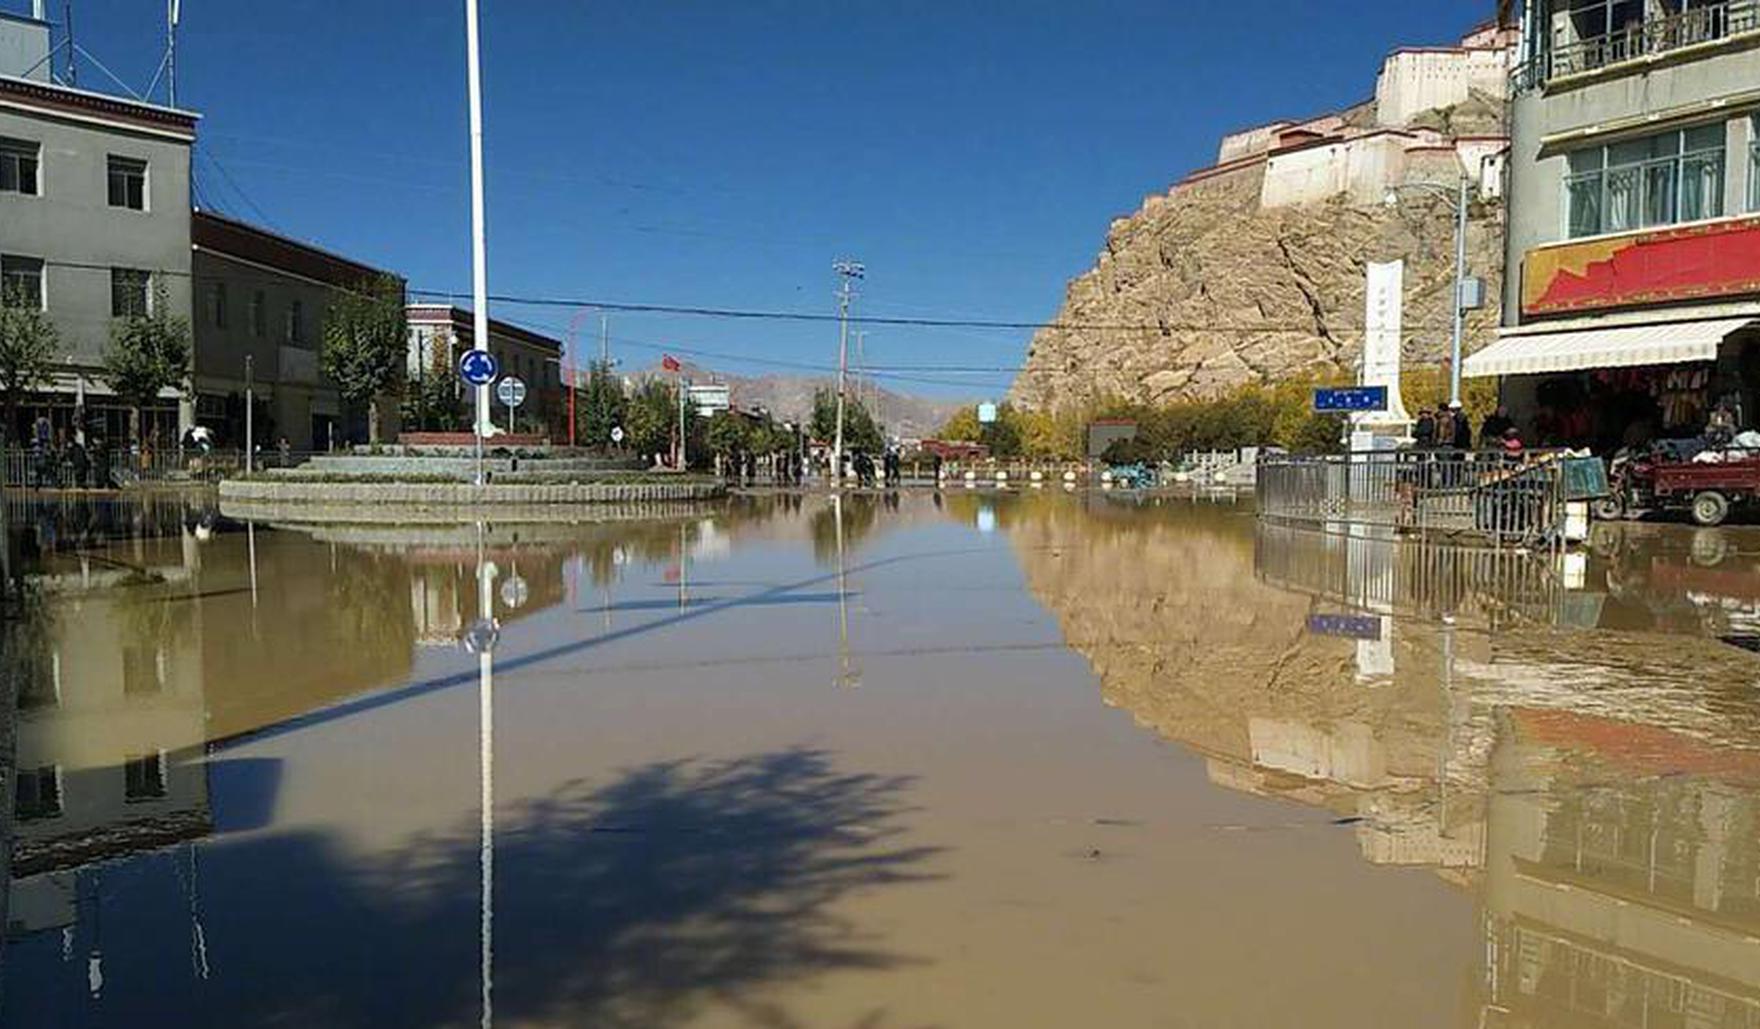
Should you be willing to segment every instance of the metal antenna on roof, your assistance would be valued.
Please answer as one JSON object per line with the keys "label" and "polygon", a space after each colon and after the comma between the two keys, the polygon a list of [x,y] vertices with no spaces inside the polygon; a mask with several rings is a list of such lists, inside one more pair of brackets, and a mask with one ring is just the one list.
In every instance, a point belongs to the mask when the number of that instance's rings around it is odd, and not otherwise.
{"label": "metal antenna on roof", "polygon": [[67,68],[64,80],[69,87],[77,87],[77,67],[72,0],[64,0],[64,18]]}
{"label": "metal antenna on roof", "polygon": [[176,81],[176,41],[180,10],[180,0],[167,0],[167,41],[165,62],[167,74],[167,86],[168,106],[175,108],[177,104]]}

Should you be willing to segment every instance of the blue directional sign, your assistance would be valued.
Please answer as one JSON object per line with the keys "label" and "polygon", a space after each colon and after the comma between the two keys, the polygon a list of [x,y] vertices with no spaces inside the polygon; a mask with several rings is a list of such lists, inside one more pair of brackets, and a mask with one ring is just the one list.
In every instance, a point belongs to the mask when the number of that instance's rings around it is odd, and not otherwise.
{"label": "blue directional sign", "polygon": [[459,360],[459,374],[464,381],[473,386],[485,386],[494,381],[498,374],[498,362],[490,352],[472,349],[464,351]]}
{"label": "blue directional sign", "polygon": [[1310,614],[1307,619],[1308,631],[1313,634],[1367,640],[1379,640],[1381,633],[1380,619],[1376,617],[1344,614]]}
{"label": "blue directional sign", "polygon": [[1388,407],[1388,395],[1386,386],[1361,386],[1363,387],[1315,388],[1313,408],[1316,412],[1349,412],[1386,411]]}

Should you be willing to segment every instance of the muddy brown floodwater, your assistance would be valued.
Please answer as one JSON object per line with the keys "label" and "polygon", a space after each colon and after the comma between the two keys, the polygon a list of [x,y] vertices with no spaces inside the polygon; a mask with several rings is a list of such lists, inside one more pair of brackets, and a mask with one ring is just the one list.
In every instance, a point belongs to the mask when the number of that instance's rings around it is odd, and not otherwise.
{"label": "muddy brown floodwater", "polygon": [[0,1022],[10,1026],[1043,1026],[1760,1027],[1760,587],[1760,531],[1602,525],[1583,559],[1552,568],[1520,555],[1266,527],[1234,505],[960,492],[944,496],[748,498],[637,522],[447,529],[234,527],[196,505],[13,507],[27,596],[3,638],[16,767]]}

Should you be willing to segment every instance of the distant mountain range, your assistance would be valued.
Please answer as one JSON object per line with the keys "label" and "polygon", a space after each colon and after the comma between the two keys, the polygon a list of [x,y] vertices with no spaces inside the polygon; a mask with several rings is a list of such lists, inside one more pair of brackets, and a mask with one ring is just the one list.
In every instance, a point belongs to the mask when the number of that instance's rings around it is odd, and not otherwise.
{"label": "distant mountain range", "polygon": [[[810,415],[815,390],[835,388],[835,377],[768,375],[749,377],[723,373],[689,362],[683,362],[683,375],[695,384],[717,383],[729,385],[732,402],[740,408],[764,408],[779,420],[801,421]],[[889,434],[906,438],[930,438],[956,411],[976,401],[932,398],[897,392],[865,380],[859,383],[860,397]],[[656,364],[631,373],[630,378],[672,377],[673,372],[664,371]],[[856,395],[858,384],[852,374],[848,384],[851,396]]]}

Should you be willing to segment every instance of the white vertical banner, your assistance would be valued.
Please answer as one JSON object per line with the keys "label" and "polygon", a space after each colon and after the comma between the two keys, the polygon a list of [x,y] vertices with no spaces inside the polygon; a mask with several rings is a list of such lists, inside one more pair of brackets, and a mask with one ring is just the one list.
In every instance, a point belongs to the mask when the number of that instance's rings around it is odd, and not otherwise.
{"label": "white vertical banner", "polygon": [[1363,386],[1386,386],[1388,395],[1388,409],[1383,412],[1370,412],[1358,417],[1358,426],[1402,430],[1411,423],[1400,394],[1400,377],[1403,299],[1403,259],[1383,263],[1371,262],[1366,268],[1365,331],[1360,381]]}

